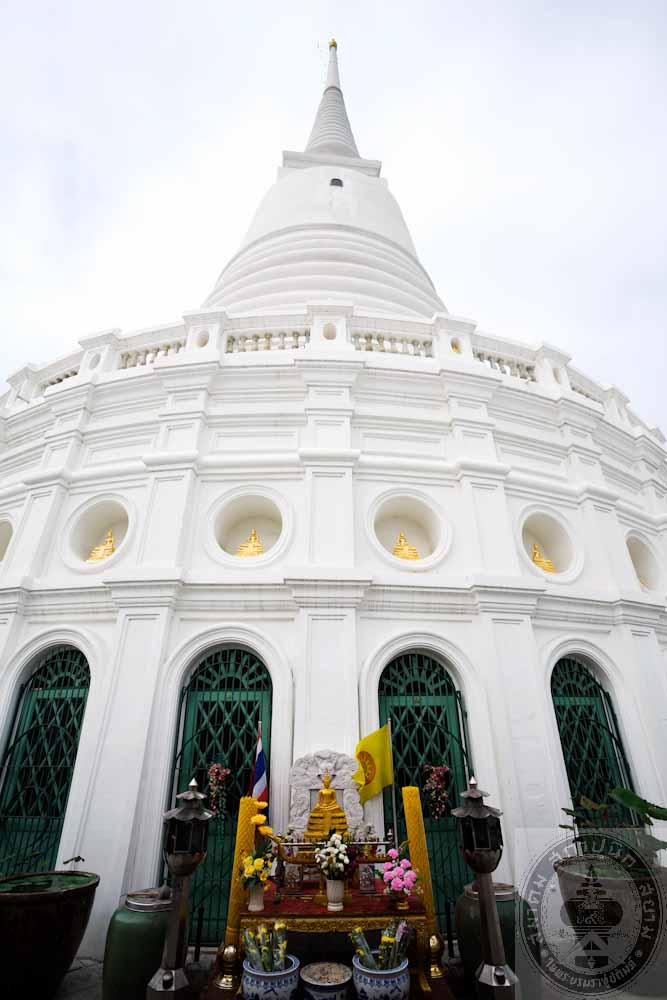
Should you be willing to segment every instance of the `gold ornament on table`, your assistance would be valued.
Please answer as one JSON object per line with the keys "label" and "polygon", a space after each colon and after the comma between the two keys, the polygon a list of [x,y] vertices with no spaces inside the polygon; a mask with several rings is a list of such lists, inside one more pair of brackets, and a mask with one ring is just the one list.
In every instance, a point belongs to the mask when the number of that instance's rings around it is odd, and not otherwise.
{"label": "gold ornament on table", "polygon": [[403,531],[400,531],[397,540],[393,549],[393,555],[399,558],[410,560],[419,560],[420,557],[417,549],[407,541],[406,537]]}
{"label": "gold ornament on table", "polygon": [[240,544],[236,552],[236,556],[245,557],[254,557],[263,554],[264,548],[255,528],[253,528],[247,540]]}
{"label": "gold ornament on table", "polygon": [[331,777],[328,771],[322,777],[323,786],[318,793],[318,800],[309,817],[305,837],[306,841],[315,843],[328,839],[331,834],[335,832],[343,836],[348,833],[348,828],[346,815],[342,807],[338,804],[335,789],[331,788]]}
{"label": "gold ornament on table", "polygon": [[553,562],[541,553],[538,543],[536,541],[533,545],[532,554],[532,561],[542,569],[547,572],[554,573],[555,569]]}
{"label": "gold ornament on table", "polygon": [[114,553],[115,547],[112,530],[109,530],[105,536],[104,541],[93,547],[86,561],[93,562],[104,560]]}

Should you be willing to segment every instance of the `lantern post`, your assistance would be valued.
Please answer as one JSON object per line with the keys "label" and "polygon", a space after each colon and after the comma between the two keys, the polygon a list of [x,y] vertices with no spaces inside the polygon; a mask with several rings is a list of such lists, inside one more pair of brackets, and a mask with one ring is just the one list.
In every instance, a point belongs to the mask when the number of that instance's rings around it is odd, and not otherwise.
{"label": "lantern post", "polygon": [[507,1000],[514,1000],[517,994],[518,979],[511,968],[507,965],[494,893],[492,875],[501,861],[503,844],[499,810],[484,804],[484,799],[489,793],[479,790],[475,778],[471,777],[468,790],[461,794],[465,804],[451,812],[458,820],[462,854],[469,867],[476,873],[479,898],[482,962],[477,971],[477,996],[482,1000],[502,997]]}
{"label": "lantern post", "polygon": [[193,777],[186,791],[176,797],[183,805],[164,813],[164,836],[163,855],[168,868],[173,877],[172,902],[161,965],[149,982],[146,993],[147,1000],[166,995],[185,999],[193,996],[185,971],[188,942],[189,884],[191,876],[206,856],[209,824],[213,814],[204,808],[203,801],[205,796],[199,792],[197,783]]}

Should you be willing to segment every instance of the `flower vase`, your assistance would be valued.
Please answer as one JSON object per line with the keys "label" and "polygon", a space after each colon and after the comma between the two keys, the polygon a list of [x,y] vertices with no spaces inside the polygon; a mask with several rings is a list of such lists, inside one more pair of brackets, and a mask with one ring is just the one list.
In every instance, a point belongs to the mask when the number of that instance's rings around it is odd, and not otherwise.
{"label": "flower vase", "polygon": [[[358,997],[364,997],[368,1000],[408,1000],[410,993],[410,972],[408,966],[408,958],[404,959],[399,966],[393,969],[379,970],[369,970],[362,964],[359,956],[355,954],[352,959],[353,969],[353,981]],[[376,957],[378,952],[373,952]]]}
{"label": "flower vase", "polygon": [[337,880],[326,878],[327,910],[336,912],[343,910],[343,902],[345,883],[343,879]]}
{"label": "flower vase", "polygon": [[391,896],[393,909],[399,912],[407,912],[410,908],[409,899],[408,895],[401,891],[397,892],[391,892]]}
{"label": "flower vase", "polygon": [[257,885],[252,885],[249,887],[248,898],[248,912],[260,912],[264,910],[264,887],[261,883]]}

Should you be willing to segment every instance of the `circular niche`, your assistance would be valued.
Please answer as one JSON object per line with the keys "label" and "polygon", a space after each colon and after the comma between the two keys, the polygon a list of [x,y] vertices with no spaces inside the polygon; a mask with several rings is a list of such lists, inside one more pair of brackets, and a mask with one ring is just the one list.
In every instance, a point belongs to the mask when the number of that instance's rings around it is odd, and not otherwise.
{"label": "circular niche", "polygon": [[118,552],[127,534],[129,523],[128,513],[123,504],[114,499],[105,499],[91,505],[79,516],[74,525],[70,537],[70,547],[77,560],[91,568],[101,567]]}
{"label": "circular niche", "polygon": [[8,520],[0,521],[0,560],[1,562],[4,558],[10,543],[13,533],[13,529],[11,524]]}
{"label": "circular niche", "polygon": [[[428,568],[443,555],[447,540],[447,535],[440,517],[434,508],[424,500],[414,495],[395,495],[380,501],[372,515],[372,532],[383,553],[394,564],[405,570],[416,570]],[[402,556],[397,553],[403,551]]]}
{"label": "circular niche", "polygon": [[224,553],[250,564],[268,554],[275,546],[281,536],[283,529],[283,518],[280,510],[276,503],[268,497],[259,495],[243,495],[230,500],[221,508],[214,520],[214,533],[218,544]]}
{"label": "circular niche", "polygon": [[576,569],[575,548],[569,533],[561,521],[546,513],[536,512],[529,515],[525,520],[522,527],[522,543],[524,551],[533,568],[547,577],[572,572]]}
{"label": "circular niche", "polygon": [[653,591],[659,587],[660,575],[658,562],[648,545],[637,536],[631,535],[625,540],[628,550],[638,581],[643,590]]}

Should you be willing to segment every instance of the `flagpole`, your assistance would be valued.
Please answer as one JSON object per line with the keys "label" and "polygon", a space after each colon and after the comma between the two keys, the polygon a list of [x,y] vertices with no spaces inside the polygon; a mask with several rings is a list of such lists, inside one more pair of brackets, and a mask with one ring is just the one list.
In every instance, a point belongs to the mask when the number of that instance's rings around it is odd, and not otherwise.
{"label": "flagpole", "polygon": [[398,838],[397,813],[394,764],[391,717],[388,717],[387,721],[390,750],[390,755],[392,771],[392,808],[393,816],[394,838],[394,847],[398,851]]}
{"label": "flagpole", "polygon": [[261,730],[262,724],[261,719],[258,722],[258,727],[257,738],[255,744],[255,751],[253,761],[253,765],[251,773],[250,784],[248,795],[252,797],[255,782],[255,778],[257,758],[257,749],[261,736]]}

